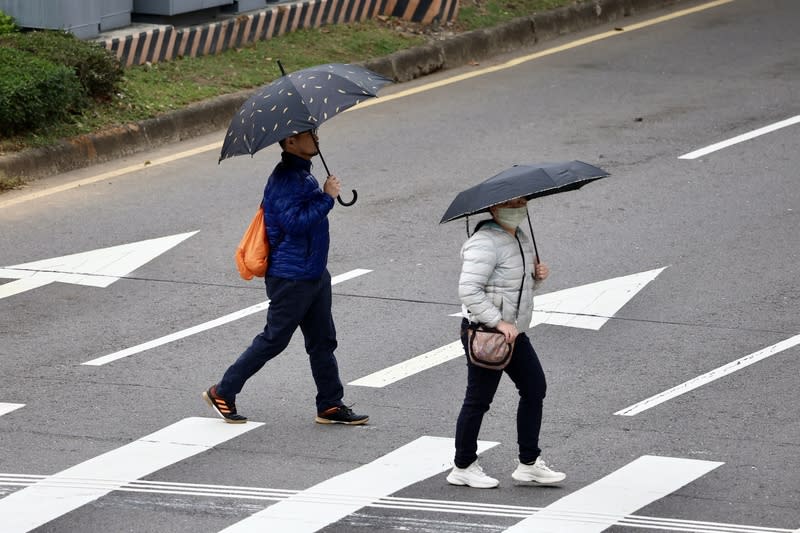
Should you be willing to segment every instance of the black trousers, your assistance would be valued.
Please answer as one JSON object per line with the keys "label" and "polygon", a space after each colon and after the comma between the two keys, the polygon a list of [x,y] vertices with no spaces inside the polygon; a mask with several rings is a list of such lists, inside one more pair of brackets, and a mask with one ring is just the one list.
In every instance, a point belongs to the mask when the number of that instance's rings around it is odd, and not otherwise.
{"label": "black trousers", "polygon": [[517,411],[516,422],[520,461],[527,463],[535,461],[541,453],[539,446],[539,436],[542,418],[543,400],[546,394],[546,379],[538,357],[526,333],[521,333],[517,336],[511,361],[503,371],[482,368],[471,364],[466,353],[467,348],[466,329],[468,323],[466,319],[462,320],[461,338],[467,360],[467,386],[465,396],[457,422],[455,441],[456,449],[454,463],[458,468],[465,468],[477,459],[477,441],[484,414],[488,411],[504,371],[516,385],[520,396]]}
{"label": "black trousers", "polygon": [[251,344],[227,370],[217,387],[217,393],[224,398],[233,401],[248,379],[261,369],[266,363],[284,350],[299,326],[303,334],[313,376],[317,390],[316,401],[317,411],[321,412],[331,407],[342,405],[343,389],[334,352],[337,346],[336,333],[331,311],[332,295],[330,275],[326,269],[319,280],[305,281],[270,277],[266,278],[267,294],[270,299],[265,329],[254,338]]}

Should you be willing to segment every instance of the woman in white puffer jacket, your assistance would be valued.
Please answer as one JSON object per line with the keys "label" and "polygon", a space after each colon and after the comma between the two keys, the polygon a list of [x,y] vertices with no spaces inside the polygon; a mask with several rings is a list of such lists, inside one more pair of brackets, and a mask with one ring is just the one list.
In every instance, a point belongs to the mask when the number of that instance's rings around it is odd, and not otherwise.
{"label": "woman in white puffer jacket", "polygon": [[[519,447],[518,466],[511,476],[516,482],[531,484],[554,484],[563,481],[565,474],[551,470],[540,457],[539,438],[543,402],[546,392],[546,379],[537,355],[525,333],[520,331],[528,328],[531,321],[534,288],[550,274],[547,265],[534,262],[534,250],[530,240],[518,227],[527,215],[526,199],[518,198],[490,207],[492,220],[480,223],[475,232],[464,244],[461,251],[463,263],[459,281],[459,293],[465,317],[462,322],[461,337],[466,356],[467,344],[467,325],[479,323],[498,329],[515,345],[511,359],[504,370],[516,385],[520,396],[517,412],[517,430]],[[447,477],[448,483],[479,488],[492,488],[498,486],[498,480],[484,473],[477,459],[477,442],[482,420],[494,397],[503,371],[475,366],[467,359],[467,388],[456,428],[454,468]]]}

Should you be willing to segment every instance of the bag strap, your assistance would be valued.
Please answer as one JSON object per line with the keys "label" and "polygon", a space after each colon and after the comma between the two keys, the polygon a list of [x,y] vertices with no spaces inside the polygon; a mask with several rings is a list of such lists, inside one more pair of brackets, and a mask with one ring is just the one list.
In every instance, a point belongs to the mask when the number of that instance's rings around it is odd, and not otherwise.
{"label": "bag strap", "polygon": [[[523,248],[521,243],[519,239],[515,233],[515,238],[518,244],[522,260],[523,272],[522,279],[518,295],[518,298],[515,316],[515,323],[518,318],[521,302],[521,297],[524,284],[526,276],[524,272],[525,268],[525,258]],[[494,220],[490,219],[482,220],[476,227],[475,231],[473,235],[484,225],[489,224],[493,224],[500,227]]]}
{"label": "bag strap", "polygon": [[523,272],[522,279],[519,291],[516,311],[515,318],[515,324],[518,317],[521,303],[521,297],[524,284],[526,276],[525,275],[525,258],[522,245],[519,239],[515,233],[515,238],[517,241],[521,255],[522,260]]}
{"label": "bag strap", "polygon": [[[518,244],[520,252],[522,258],[523,274],[518,296],[517,307],[515,319],[515,323],[518,317],[521,300],[522,291],[524,286],[525,277],[526,277],[524,272],[525,268],[525,258],[522,245],[515,232],[515,238]],[[502,229],[500,225],[492,219],[486,219],[479,222],[476,227],[473,235],[478,231],[485,225],[491,224],[498,227]]]}

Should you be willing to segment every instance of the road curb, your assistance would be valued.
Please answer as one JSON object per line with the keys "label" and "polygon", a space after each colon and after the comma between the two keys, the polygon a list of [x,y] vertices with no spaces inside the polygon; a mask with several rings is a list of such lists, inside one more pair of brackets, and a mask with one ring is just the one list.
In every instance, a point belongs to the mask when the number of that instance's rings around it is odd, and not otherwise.
{"label": "road curb", "polygon": [[[397,52],[387,56],[362,63],[368,68],[401,82],[409,81],[439,71],[461,66],[602,24],[622,19],[638,12],[673,5],[688,0],[597,0],[518,18],[492,28],[471,31],[444,40]],[[27,179],[38,179],[131,155],[170,143],[195,137],[227,128],[231,118],[253,90],[248,90],[215,98],[151,119],[114,128],[98,134],[84,135],[47,147],[26,150],[0,157],[0,177]]]}

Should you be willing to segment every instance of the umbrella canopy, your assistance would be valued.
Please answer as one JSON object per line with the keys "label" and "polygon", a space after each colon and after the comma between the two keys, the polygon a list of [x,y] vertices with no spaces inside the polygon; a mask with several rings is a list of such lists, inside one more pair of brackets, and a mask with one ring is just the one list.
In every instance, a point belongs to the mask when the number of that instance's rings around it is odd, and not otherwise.
{"label": "umbrella canopy", "polygon": [[301,132],[318,128],[323,122],[369,98],[375,97],[381,87],[392,82],[388,78],[357,65],[343,64],[326,64],[289,73],[261,88],[244,103],[232,120],[225,137],[219,160],[235,156],[254,153],[283,139]]}
{"label": "umbrella canopy", "polygon": [[489,207],[519,197],[530,199],[579,188],[592,181],[608,176],[607,171],[580,161],[566,161],[568,162],[547,163],[531,165],[516,165],[458,194],[447,209],[440,221],[442,223],[475,214],[488,211]]}

